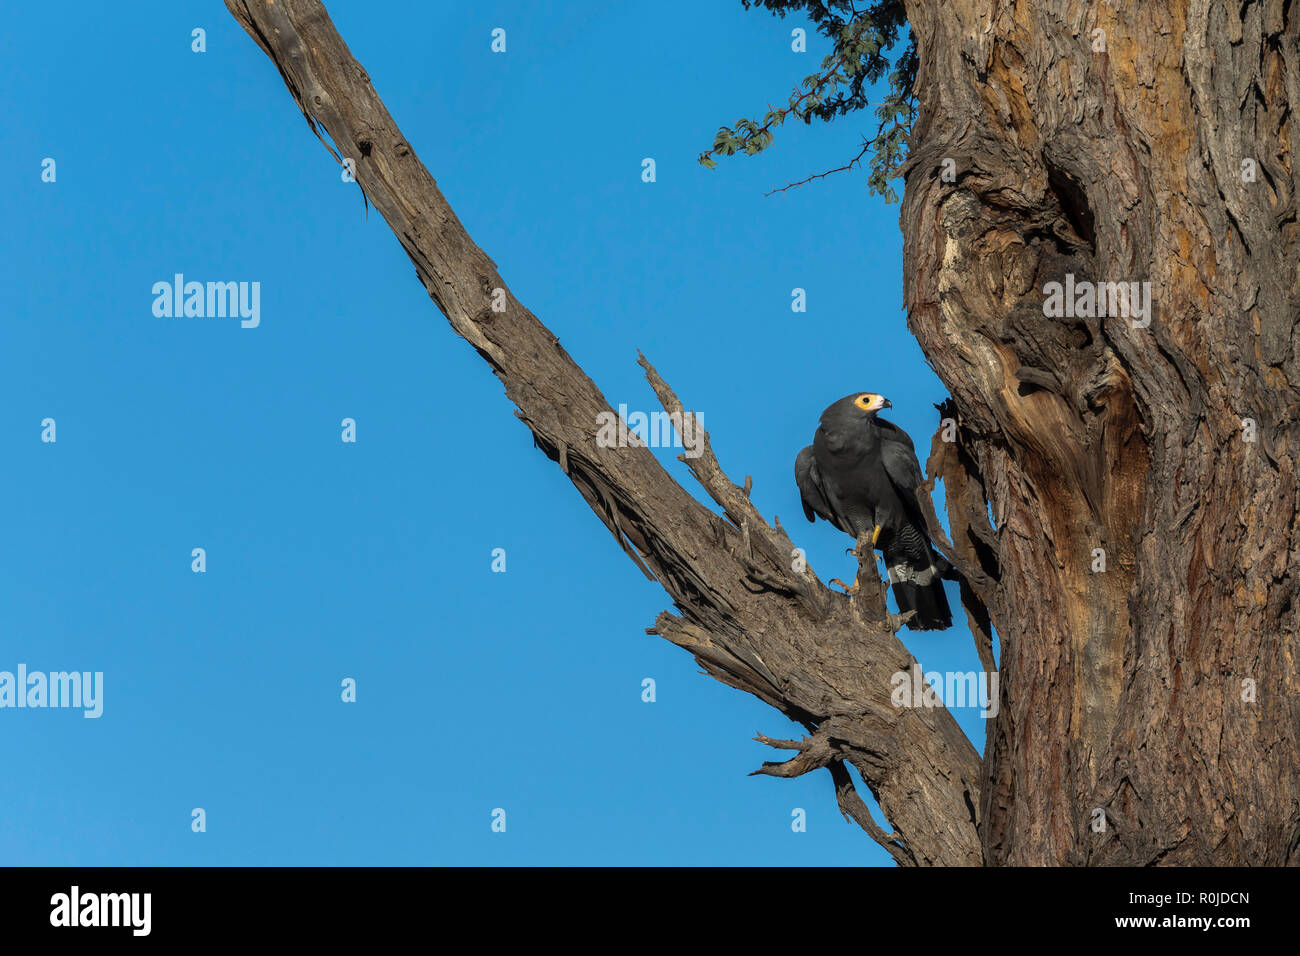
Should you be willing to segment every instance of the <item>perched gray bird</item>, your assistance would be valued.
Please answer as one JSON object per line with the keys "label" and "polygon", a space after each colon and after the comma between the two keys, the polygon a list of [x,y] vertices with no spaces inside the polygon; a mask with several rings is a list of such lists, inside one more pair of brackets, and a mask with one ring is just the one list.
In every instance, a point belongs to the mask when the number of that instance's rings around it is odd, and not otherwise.
{"label": "perched gray bird", "polygon": [[914,490],[925,481],[911,440],[899,427],[876,416],[881,409],[893,407],[889,400],[875,393],[855,393],[834,403],[823,412],[812,445],[800,450],[795,463],[795,478],[809,522],[820,516],[855,539],[864,531],[871,534],[873,547],[882,552],[899,611],[917,611],[907,625],[917,631],[950,628],[951,613],[941,579],[951,569],[947,561],[933,551]]}

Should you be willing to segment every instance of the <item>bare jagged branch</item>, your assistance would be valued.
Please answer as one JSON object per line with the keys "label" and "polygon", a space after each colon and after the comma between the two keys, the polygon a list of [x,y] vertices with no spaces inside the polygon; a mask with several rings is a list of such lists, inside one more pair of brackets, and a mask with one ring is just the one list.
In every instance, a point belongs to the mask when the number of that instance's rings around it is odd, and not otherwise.
{"label": "bare jagged branch", "polygon": [[[846,599],[826,590],[809,570],[793,571],[793,546],[784,531],[769,525],[742,489],[726,477],[703,436],[706,453],[685,463],[727,516],[723,520],[676,483],[642,442],[612,448],[598,439],[600,419],[612,406],[546,327],[510,294],[491,259],[478,249],[379,98],[318,0],[225,0],[231,12],[270,57],[310,125],[324,129],[343,156],[354,160],[357,181],[402,244],[435,304],[496,374],[538,447],[554,460],[631,558],[664,587],[680,614],[660,614],[652,631],[689,651],[711,677],[754,695],[805,726],[835,726],[837,749],[871,787],[905,854],[894,853],[900,863],[971,865],[982,861],[978,833],[968,807],[979,804],[979,757],[948,711],[940,707],[895,708],[890,699],[892,676],[916,665],[887,623],[867,624]],[[681,402],[643,358],[650,383],[669,412],[682,412]],[[506,299],[505,313],[492,310],[493,293]],[[867,817],[853,816],[877,840]]]}

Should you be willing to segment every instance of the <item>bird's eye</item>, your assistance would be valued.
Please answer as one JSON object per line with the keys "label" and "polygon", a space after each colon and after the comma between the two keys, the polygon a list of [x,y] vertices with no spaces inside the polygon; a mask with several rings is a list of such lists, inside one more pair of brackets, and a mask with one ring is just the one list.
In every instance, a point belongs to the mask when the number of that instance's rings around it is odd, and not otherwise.
{"label": "bird's eye", "polygon": [[855,404],[860,408],[864,410],[871,410],[872,403],[876,396],[870,393],[862,394],[855,400]]}

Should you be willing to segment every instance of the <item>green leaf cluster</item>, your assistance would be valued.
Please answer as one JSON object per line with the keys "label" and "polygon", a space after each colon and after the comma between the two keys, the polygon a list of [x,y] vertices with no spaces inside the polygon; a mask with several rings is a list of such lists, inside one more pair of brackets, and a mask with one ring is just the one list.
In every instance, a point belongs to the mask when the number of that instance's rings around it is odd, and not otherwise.
{"label": "green leaf cluster", "polygon": [[708,168],[716,167],[715,155],[729,156],[741,152],[753,156],[771,145],[775,130],[792,116],[808,124],[814,120],[829,121],[872,105],[867,97],[873,85],[887,75],[888,91],[873,111],[879,123],[875,137],[869,141],[868,184],[872,192],[884,196],[887,202],[897,202],[897,195],[891,185],[906,157],[907,135],[917,110],[912,90],[918,65],[915,42],[907,22],[903,0],[879,0],[859,6],[855,0],[741,0],[745,8],[761,8],[783,18],[789,13],[804,14],[814,23],[817,32],[833,41],[832,51],[823,59],[820,72],[809,75],[791,93],[785,108],[769,108],[761,123],[742,117],[732,126],[719,127],[710,151],[700,155],[699,162]]}

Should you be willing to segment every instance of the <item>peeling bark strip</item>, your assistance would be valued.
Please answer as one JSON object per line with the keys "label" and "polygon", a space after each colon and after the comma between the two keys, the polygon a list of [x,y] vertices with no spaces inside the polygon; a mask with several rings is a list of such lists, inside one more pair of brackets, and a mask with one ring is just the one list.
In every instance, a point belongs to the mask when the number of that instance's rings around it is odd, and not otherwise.
{"label": "peeling bark strip", "polygon": [[[722,470],[704,438],[704,455],[684,461],[726,516],[725,520],[700,504],[669,476],[646,447],[602,448],[596,444],[598,413],[610,410],[608,402],[549,330],[511,296],[491,260],[477,248],[404,138],[317,0],[226,0],[230,11],[271,59],[313,130],[321,126],[356,165],[356,180],[400,240],[429,294],[457,332],[475,347],[497,375],[537,443],[562,469],[633,560],[663,585],[681,614],[661,613],[652,631],[691,652],[710,676],[760,698],[809,729],[805,742],[766,741],[799,752],[792,761],[759,771],[788,777],[827,767],[841,808],[904,865],[970,865],[982,862],[974,809],[979,806],[979,756],[946,710],[936,707],[896,708],[890,703],[891,675],[910,671],[915,661],[890,630],[897,625],[867,585],[856,602],[826,590],[811,570],[792,571],[793,544],[778,522],[773,528]],[[886,834],[871,818],[844,765],[856,767],[875,795],[894,831]],[[682,412],[682,404],[643,357],[648,380],[668,412]],[[507,313],[491,311],[493,289],[506,290]]]}
{"label": "peeling bark strip", "polygon": [[[956,548],[1000,635],[1003,700],[984,758],[980,832],[988,864],[1300,864],[1300,603],[1296,599],[1300,546],[1300,341],[1300,249],[1297,245],[1296,164],[1300,159],[1300,5],[1281,0],[1162,0],[1156,4],[1066,0],[908,0],[919,53],[919,114],[912,135],[903,211],[905,301],[910,328],[954,398],[961,442],[930,459],[944,480]],[[1147,329],[1115,316],[1044,317],[1044,288],[1071,275],[1095,282],[1151,282],[1153,313]],[[942,182],[944,160],[956,160],[957,182]],[[1094,549],[1104,550],[1105,571],[1094,569]],[[1242,419],[1254,420],[1258,440],[1249,440]]]}

